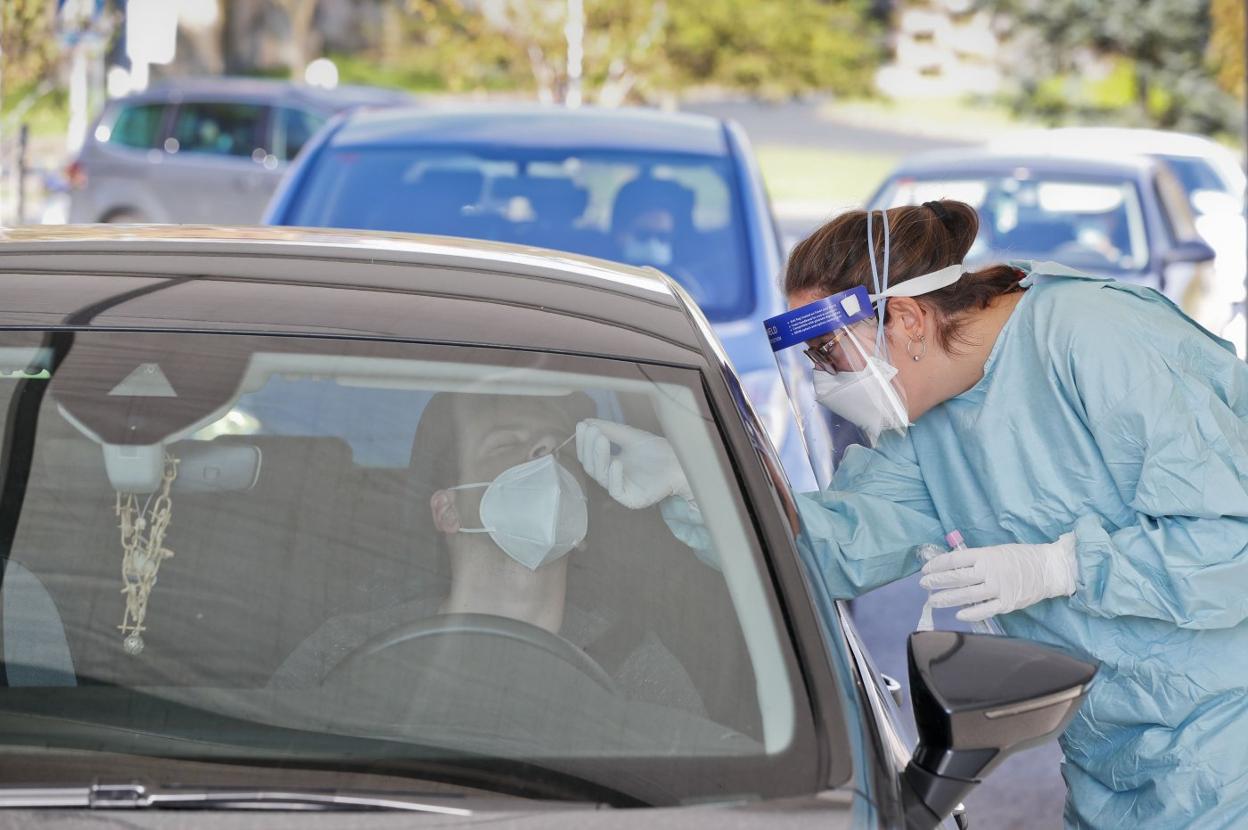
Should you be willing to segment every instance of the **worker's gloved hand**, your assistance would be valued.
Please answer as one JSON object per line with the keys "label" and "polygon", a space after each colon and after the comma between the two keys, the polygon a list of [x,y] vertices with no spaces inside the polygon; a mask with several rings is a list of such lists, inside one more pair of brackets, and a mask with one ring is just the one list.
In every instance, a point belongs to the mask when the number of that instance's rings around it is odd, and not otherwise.
{"label": "worker's gloved hand", "polygon": [[665,523],[674,536],[692,550],[699,560],[717,570],[722,570],[718,556],[713,546],[709,531],[704,522],[699,508],[694,501],[672,495],[659,503],[660,513]]}
{"label": "worker's gloved hand", "polygon": [[924,566],[920,586],[931,592],[930,603],[933,608],[964,606],[956,615],[959,620],[974,622],[1027,607],[1046,599],[1073,594],[1076,588],[1077,564],[1074,532],[1063,535],[1056,542],[1044,544],[1011,544],[956,551],[935,557]]}
{"label": "worker's gloved hand", "polygon": [[[600,484],[619,503],[631,509],[645,508],[673,495],[692,501],[692,494],[682,468],[669,442],[661,436],[613,422],[597,419],[587,419],[578,423],[576,430],[576,449],[578,458],[588,475]],[[614,455],[612,445],[618,450]]]}

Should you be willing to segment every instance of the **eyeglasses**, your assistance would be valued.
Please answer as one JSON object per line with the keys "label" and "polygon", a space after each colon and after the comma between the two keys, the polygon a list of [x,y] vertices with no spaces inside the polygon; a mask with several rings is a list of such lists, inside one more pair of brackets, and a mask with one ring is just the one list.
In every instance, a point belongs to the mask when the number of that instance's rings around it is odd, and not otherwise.
{"label": "eyeglasses", "polygon": [[849,329],[838,329],[830,339],[817,346],[806,348],[804,353],[818,369],[834,374],[838,372],[849,370],[843,351],[838,351],[838,347]]}

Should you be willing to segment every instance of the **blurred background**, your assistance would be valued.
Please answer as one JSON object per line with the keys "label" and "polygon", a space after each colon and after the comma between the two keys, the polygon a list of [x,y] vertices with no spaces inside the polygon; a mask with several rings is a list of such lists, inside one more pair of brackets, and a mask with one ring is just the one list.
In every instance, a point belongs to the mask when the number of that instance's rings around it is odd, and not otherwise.
{"label": "blurred background", "polygon": [[[1235,149],[1243,132],[1243,4],[1236,0],[810,0],[127,0],[3,0],[1,97],[4,223],[39,221],[50,175],[78,151],[105,100],[165,79],[225,75],[397,88],[423,98],[449,96],[604,105],[638,104],[730,116],[742,122],[753,141],[777,213],[787,230],[796,235],[837,210],[861,204],[899,160],[916,151],[977,143],[1028,127],[1082,124],[1147,127],[1198,133]],[[17,157],[22,126],[27,127],[25,211],[18,216]]]}
{"label": "blurred background", "polygon": [[[715,323],[778,445],[801,449],[784,431],[783,398],[758,321],[781,300],[774,286],[785,250],[842,210],[959,197],[981,211],[981,235],[967,260],[1044,257],[1160,288],[1203,324],[1244,349],[1244,2],[1238,0],[35,0],[4,0],[0,27],[0,225],[135,221],[306,224],[444,233],[523,242],[662,267],[689,289]],[[1017,756],[973,796],[972,817],[985,827],[1058,826],[1063,792],[1055,746]],[[854,602],[854,614],[881,670],[905,681],[904,637],[917,619],[923,593],[909,580]],[[535,119],[526,104],[599,116]],[[750,202],[748,183],[761,172],[767,195]],[[471,119],[443,116],[466,104],[481,111]],[[763,225],[777,251],[758,255]],[[725,132],[723,147],[707,141],[708,124]],[[612,120],[599,111],[653,111]]]}

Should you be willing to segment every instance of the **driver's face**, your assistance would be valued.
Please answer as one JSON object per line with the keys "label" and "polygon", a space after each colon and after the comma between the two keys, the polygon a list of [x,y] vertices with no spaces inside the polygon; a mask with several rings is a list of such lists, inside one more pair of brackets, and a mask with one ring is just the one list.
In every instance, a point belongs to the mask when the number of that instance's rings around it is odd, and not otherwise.
{"label": "driver's face", "polygon": [[[458,480],[462,483],[489,482],[509,468],[549,454],[574,433],[575,425],[571,416],[560,405],[558,398],[509,396],[464,395],[456,408],[460,466]],[[575,463],[573,444],[568,443],[558,454],[562,465],[579,478],[582,472],[579,464]],[[479,498],[481,491],[466,491]]]}

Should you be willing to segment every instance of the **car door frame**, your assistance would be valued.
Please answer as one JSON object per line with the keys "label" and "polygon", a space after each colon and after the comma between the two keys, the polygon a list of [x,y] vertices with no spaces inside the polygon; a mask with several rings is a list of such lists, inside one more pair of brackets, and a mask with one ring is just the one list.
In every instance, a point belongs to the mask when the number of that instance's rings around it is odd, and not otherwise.
{"label": "car door frame", "polygon": [[[775,448],[747,399],[735,371],[711,333],[710,325],[695,312],[693,317],[707,357],[713,367],[706,391],[720,423],[721,435],[737,468],[738,481],[767,554],[774,589],[801,671],[824,753],[848,744],[854,751],[851,784],[871,805],[883,828],[904,824],[900,774],[911,755],[896,717],[884,702],[890,699],[852,627],[842,624],[848,618],[842,602],[828,603],[804,566],[793,523],[797,516],[797,505]],[[842,703],[829,718],[829,702],[839,697]],[[862,720],[852,724],[846,722],[857,710]],[[827,786],[841,785],[829,776]],[[853,699],[845,706],[845,695]]]}

